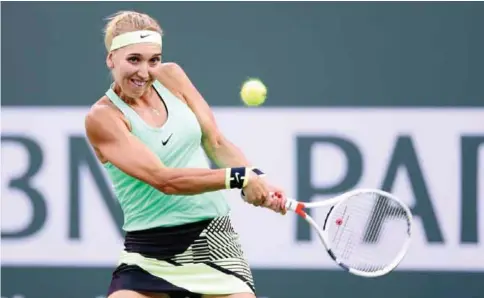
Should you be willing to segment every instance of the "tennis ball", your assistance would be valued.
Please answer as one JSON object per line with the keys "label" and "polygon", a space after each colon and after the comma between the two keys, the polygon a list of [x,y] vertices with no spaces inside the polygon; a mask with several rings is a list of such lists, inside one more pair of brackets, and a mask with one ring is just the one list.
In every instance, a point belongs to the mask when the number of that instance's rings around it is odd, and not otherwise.
{"label": "tennis ball", "polygon": [[267,87],[263,84],[261,80],[252,78],[244,82],[241,89],[240,94],[242,101],[248,106],[258,106],[264,103],[267,95]]}

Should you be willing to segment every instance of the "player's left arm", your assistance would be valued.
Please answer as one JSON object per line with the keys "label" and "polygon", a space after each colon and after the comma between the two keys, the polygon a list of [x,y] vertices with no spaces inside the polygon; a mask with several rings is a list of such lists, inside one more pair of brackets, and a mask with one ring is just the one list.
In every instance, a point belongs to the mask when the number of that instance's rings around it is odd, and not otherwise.
{"label": "player's left arm", "polygon": [[[252,166],[240,149],[226,138],[219,129],[214,116],[208,104],[180,66],[174,63],[164,63],[164,72],[167,76],[167,79],[173,83],[174,89],[178,91],[176,95],[183,98],[196,116],[200,124],[202,131],[202,144],[205,151],[209,158],[219,167],[237,167],[241,166],[248,167]],[[279,200],[275,200],[271,199],[264,202],[263,206],[284,214],[286,213],[285,207],[285,199]],[[283,191],[273,186],[269,185],[268,190],[276,193],[279,198],[283,198]]]}
{"label": "player's left arm", "polygon": [[209,158],[219,167],[240,167],[238,166],[250,167],[251,165],[246,157],[240,149],[225,137],[218,127],[212,111],[208,104],[180,66],[174,63],[165,63],[164,68],[166,68],[164,71],[176,85],[179,91],[178,95],[183,97],[183,98],[196,116],[200,124],[202,131],[202,144],[205,151]]}

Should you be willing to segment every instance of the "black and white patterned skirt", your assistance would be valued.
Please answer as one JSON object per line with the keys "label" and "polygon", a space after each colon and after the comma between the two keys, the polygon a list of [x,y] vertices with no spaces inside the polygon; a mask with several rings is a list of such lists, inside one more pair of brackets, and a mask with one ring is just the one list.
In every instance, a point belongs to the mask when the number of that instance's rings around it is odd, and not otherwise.
{"label": "black and white patterned skirt", "polygon": [[125,249],[120,257],[119,264],[113,274],[108,295],[118,290],[131,290],[141,292],[166,293],[172,298],[184,297],[197,298],[204,294],[217,295],[225,295],[237,293],[255,293],[254,285],[251,271],[239,243],[239,238],[232,225],[229,216],[225,216],[199,222],[173,227],[156,228],[142,231],[128,232],[125,238]]}

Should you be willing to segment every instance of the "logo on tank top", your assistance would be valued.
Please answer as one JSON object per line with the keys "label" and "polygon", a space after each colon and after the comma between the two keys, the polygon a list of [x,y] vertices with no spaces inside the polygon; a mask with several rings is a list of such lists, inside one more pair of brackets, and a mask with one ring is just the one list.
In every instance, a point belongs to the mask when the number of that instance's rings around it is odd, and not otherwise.
{"label": "logo on tank top", "polygon": [[169,137],[165,140],[162,140],[162,145],[164,146],[168,143],[171,138],[173,134],[172,132]]}

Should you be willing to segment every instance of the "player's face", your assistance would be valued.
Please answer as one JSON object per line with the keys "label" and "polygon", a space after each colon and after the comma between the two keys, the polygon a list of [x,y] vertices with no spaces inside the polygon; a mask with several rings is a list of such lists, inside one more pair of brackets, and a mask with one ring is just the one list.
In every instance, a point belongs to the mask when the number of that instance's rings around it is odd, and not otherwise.
{"label": "player's face", "polygon": [[144,94],[155,80],[158,69],[161,64],[161,49],[159,45],[145,43],[147,44],[135,44],[121,48],[108,55],[108,65],[112,69],[112,73],[116,84],[120,86],[123,92],[130,97],[134,98],[138,98]]}

